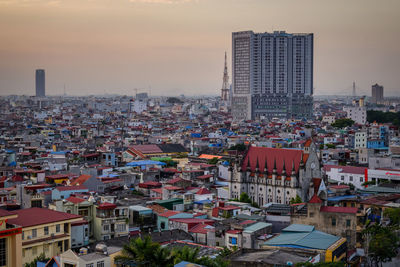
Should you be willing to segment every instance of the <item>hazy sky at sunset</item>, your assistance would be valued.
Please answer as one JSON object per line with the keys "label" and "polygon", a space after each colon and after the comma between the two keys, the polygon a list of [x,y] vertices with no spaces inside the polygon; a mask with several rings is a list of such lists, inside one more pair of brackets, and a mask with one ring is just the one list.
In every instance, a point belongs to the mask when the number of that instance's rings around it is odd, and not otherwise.
{"label": "hazy sky at sunset", "polygon": [[78,95],[104,93],[134,94],[134,88],[147,91],[151,87],[152,95],[203,94],[219,94],[222,82],[224,51],[228,51],[229,71],[231,77],[231,35],[233,31],[252,30],[256,32],[283,30],[290,32],[314,32],[314,76],[315,94],[344,94],[346,90],[350,90],[353,79],[364,95],[370,95],[370,86],[376,82],[385,86],[385,95],[400,95],[400,0],[153,0],[0,0],[0,94],[34,94],[34,70],[43,67],[46,71],[46,94],[62,94],[65,83],[68,94]]}

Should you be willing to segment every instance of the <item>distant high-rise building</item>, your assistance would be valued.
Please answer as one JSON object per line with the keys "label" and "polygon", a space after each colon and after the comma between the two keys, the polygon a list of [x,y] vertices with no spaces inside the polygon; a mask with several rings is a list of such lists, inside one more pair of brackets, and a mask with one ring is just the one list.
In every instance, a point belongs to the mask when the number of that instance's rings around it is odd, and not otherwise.
{"label": "distant high-rise building", "polygon": [[234,120],[284,118],[308,118],[312,117],[313,97],[313,34],[290,34],[279,30],[272,33],[255,33],[250,31],[234,32],[232,38],[232,112]]}
{"label": "distant high-rise building", "polygon": [[225,51],[225,58],[224,69],[223,78],[223,82],[221,90],[221,97],[222,101],[228,101],[229,99],[229,79],[227,67],[227,55]]}
{"label": "distant high-rise building", "polygon": [[384,87],[377,84],[373,85],[372,86],[372,97],[371,102],[375,104],[379,104],[383,103],[384,97]]}
{"label": "distant high-rise building", "polygon": [[37,69],[36,72],[36,97],[44,97],[45,95],[45,70],[43,69]]}

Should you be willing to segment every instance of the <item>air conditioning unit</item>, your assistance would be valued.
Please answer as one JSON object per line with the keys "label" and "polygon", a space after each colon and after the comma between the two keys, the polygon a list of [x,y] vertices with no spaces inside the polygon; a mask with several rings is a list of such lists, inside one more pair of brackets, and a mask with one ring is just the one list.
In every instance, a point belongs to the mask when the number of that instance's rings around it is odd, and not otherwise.
{"label": "air conditioning unit", "polygon": [[56,235],[53,233],[52,232],[51,237],[54,237]]}

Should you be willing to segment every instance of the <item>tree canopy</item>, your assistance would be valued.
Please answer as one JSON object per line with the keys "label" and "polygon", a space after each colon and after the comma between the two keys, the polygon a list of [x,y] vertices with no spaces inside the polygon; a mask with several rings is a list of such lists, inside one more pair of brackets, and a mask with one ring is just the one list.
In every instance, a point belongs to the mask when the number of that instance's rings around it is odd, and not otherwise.
{"label": "tree canopy", "polygon": [[346,118],[341,118],[343,119],[338,119],[333,123],[330,125],[336,128],[343,128],[352,126],[354,123],[354,121],[350,119]]}
{"label": "tree canopy", "polygon": [[131,239],[128,244],[124,245],[121,256],[116,256],[116,262],[120,264],[134,264],[139,267],[143,267],[147,266],[151,267],[162,266],[171,267],[180,262],[185,261],[202,265],[209,267],[227,267],[230,262],[223,258],[230,253],[223,249],[218,256],[212,259],[210,257],[204,256],[200,257],[198,248],[193,249],[186,246],[182,248],[170,249],[166,247],[162,247],[159,243],[153,242],[149,236],[147,236],[142,239],[142,238]]}
{"label": "tree canopy", "polygon": [[391,123],[397,126],[400,126],[400,112],[395,113],[393,112],[387,112],[372,110],[368,110],[367,113],[367,121],[371,123],[376,121],[378,123]]}

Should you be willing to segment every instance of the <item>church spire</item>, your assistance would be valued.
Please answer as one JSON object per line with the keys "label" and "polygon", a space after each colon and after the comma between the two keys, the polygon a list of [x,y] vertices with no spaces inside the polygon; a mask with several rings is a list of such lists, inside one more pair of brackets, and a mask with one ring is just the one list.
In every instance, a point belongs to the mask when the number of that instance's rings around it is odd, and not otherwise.
{"label": "church spire", "polygon": [[229,87],[229,79],[227,65],[227,55],[225,51],[225,58],[224,69],[223,78],[223,82],[221,90],[221,97],[222,101],[228,101]]}

